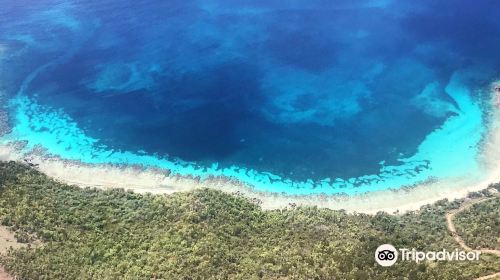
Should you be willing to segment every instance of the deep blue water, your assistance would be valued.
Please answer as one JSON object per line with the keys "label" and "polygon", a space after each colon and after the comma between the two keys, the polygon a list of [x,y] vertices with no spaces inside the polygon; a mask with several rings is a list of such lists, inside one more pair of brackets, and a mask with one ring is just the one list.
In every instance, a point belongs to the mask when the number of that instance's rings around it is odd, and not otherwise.
{"label": "deep blue water", "polygon": [[[217,162],[221,168],[233,165],[268,172],[296,180],[362,176],[379,172],[381,164],[397,164],[397,159],[415,154],[419,144],[457,110],[456,102],[444,91],[456,70],[472,72],[463,82],[474,89],[486,86],[500,73],[500,2],[495,0],[352,1],[242,1],[193,0],[147,1],[0,1],[0,42],[10,53],[1,69],[4,90],[14,97],[27,76],[41,65],[57,60],[35,76],[22,93],[44,105],[59,109],[71,117],[86,134],[112,149],[179,158],[205,167]],[[422,95],[423,90],[430,84],[436,85],[432,95]]]}

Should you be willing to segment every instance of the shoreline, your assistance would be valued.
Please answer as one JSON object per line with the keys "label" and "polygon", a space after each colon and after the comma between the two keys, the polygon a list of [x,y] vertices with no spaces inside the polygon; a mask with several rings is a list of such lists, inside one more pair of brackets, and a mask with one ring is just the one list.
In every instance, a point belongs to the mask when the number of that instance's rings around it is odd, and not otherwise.
{"label": "shoreline", "polygon": [[241,195],[260,205],[264,210],[282,209],[287,207],[302,206],[311,206],[371,214],[381,211],[392,213],[401,213],[418,210],[421,206],[445,199],[451,200],[466,197],[468,193],[482,190],[495,183],[500,182],[500,111],[496,105],[496,99],[500,93],[497,89],[499,83],[493,83],[491,109],[489,119],[489,129],[482,145],[482,152],[478,156],[478,160],[488,175],[483,178],[475,178],[465,174],[460,178],[455,178],[441,181],[433,180],[413,186],[350,195],[326,195],[322,194],[306,195],[289,195],[282,193],[275,193],[255,191],[249,186],[228,177],[213,177],[203,180],[189,176],[171,175],[169,171],[157,168],[145,168],[134,165],[90,164],[67,160],[52,156],[47,156],[42,149],[35,149],[25,156],[18,152],[19,148],[12,144],[0,145],[0,160],[22,162],[27,160],[37,166],[38,170],[61,182],[82,187],[95,187],[100,189],[121,188],[141,193],[164,194],[170,194],[181,191],[191,191],[195,189],[207,188],[218,190],[235,195]]}
{"label": "shoreline", "polygon": [[[263,210],[283,209],[287,207],[302,206],[313,206],[338,210],[342,209],[348,212],[354,212],[372,214],[382,211],[392,214],[419,210],[421,206],[445,199],[452,200],[466,197],[468,193],[482,190],[488,188],[491,184],[500,182],[500,166],[491,172],[489,176],[478,182],[471,178],[464,177],[446,181],[434,181],[408,188],[378,191],[354,195],[337,195],[333,196],[323,195],[317,195],[297,196],[278,193],[266,193],[254,191],[249,187],[228,178],[216,177],[201,181],[195,178],[176,176],[169,176],[168,172],[158,169],[146,169],[136,166],[92,165],[63,160],[55,157],[49,158],[37,153],[28,155],[29,162],[37,166],[39,171],[61,182],[82,187],[94,187],[101,189],[121,188],[139,193],[150,193],[158,195],[168,195],[176,192],[187,191],[204,188],[214,189],[235,195],[241,195],[260,205]],[[21,162],[28,158],[17,154],[15,146],[0,146],[0,160],[5,161],[11,160]],[[500,143],[500,130],[496,129],[495,134],[496,143]],[[500,155],[500,149],[493,145],[489,148],[494,148]]]}

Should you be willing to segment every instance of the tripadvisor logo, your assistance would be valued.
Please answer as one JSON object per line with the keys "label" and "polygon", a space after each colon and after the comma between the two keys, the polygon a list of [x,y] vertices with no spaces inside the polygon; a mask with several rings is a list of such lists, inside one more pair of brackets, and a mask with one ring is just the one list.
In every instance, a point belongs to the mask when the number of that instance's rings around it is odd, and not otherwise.
{"label": "tripadvisor logo", "polygon": [[375,259],[378,264],[382,266],[391,266],[397,261],[398,253],[398,252],[395,247],[389,244],[383,244],[378,247],[375,253]]}
{"label": "tripadvisor logo", "polygon": [[459,251],[457,248],[453,251],[448,251],[444,249],[440,251],[427,251],[429,252],[418,251],[414,248],[410,250],[405,248],[397,249],[390,244],[383,244],[378,247],[375,252],[375,259],[378,264],[386,267],[394,265],[398,261],[398,257],[400,254],[400,261],[410,261],[418,263],[426,260],[435,261],[478,261],[481,251]]}

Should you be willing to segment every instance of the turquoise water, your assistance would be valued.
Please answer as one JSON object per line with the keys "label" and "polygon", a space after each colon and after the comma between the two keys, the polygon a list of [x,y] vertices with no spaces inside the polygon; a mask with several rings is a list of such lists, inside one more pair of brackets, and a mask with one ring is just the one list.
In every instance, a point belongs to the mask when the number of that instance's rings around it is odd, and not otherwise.
{"label": "turquoise water", "polygon": [[212,175],[233,177],[257,190],[293,194],[350,194],[410,186],[430,180],[453,178],[459,176],[481,176],[483,172],[477,158],[482,138],[488,130],[484,103],[489,97],[485,89],[498,76],[500,36],[499,4],[494,1],[456,1],[386,1],[298,1],[288,4],[272,1],[236,1],[231,4],[220,1],[177,1],[144,3],[47,1],[6,5],[6,9],[0,12],[0,67],[6,108],[10,112],[12,132],[1,138],[2,143],[27,141],[23,153],[42,146],[50,154],[87,163],[138,164],[169,169],[173,174],[198,176],[204,179]]}

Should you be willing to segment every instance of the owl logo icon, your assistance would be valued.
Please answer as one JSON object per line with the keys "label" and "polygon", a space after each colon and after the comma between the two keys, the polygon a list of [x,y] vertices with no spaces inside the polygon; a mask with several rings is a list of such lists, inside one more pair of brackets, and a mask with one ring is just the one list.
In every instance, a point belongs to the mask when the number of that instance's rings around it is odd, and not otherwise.
{"label": "owl logo icon", "polygon": [[398,255],[398,252],[396,248],[390,244],[383,244],[378,247],[375,252],[375,259],[378,264],[382,266],[391,266],[395,263],[396,263]]}

